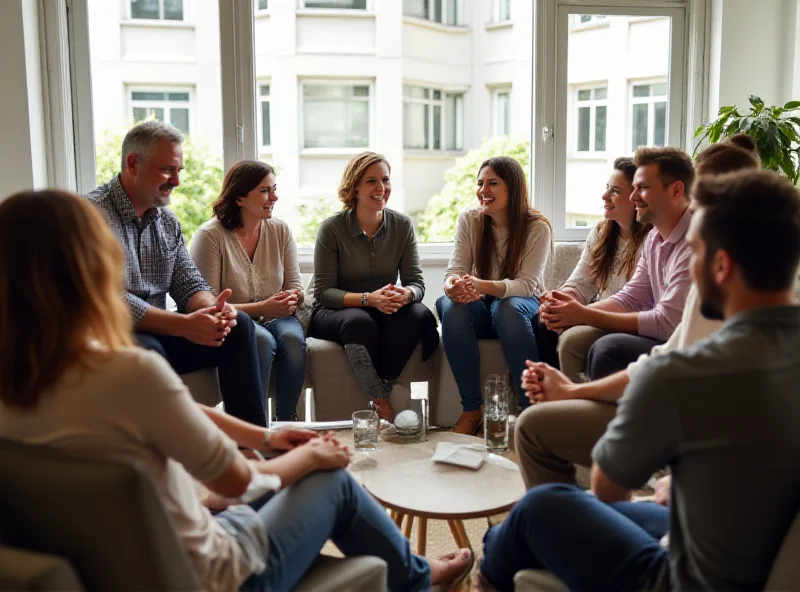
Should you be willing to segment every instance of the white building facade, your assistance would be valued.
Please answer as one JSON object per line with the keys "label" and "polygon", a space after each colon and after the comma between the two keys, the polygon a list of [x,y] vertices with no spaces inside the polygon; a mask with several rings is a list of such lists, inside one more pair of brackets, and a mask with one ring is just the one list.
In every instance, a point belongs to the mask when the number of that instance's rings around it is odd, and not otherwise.
{"label": "white building facade", "polygon": [[[466,151],[479,147],[485,138],[508,135],[523,142],[532,139],[533,3],[529,0],[253,0],[258,154],[262,160],[277,165],[280,200],[276,214],[298,224],[297,205],[333,201],[343,168],[352,155],[367,149],[383,153],[392,164],[392,207],[414,216],[443,188],[445,171]],[[129,126],[150,116],[174,124],[221,158],[223,145],[218,0],[88,0],[95,135]],[[666,126],[670,20],[665,18],[573,15],[569,30],[566,216],[570,225],[589,226],[601,215],[600,197],[615,157],[631,154],[637,144],[664,144]]]}

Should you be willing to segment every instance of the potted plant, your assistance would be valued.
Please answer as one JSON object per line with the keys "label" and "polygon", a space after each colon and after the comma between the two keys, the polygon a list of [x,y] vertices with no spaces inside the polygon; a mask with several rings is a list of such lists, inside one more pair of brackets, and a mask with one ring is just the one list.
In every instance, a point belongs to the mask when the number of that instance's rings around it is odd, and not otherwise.
{"label": "potted plant", "polygon": [[695,155],[704,139],[712,143],[739,133],[746,133],[754,138],[764,168],[783,173],[796,185],[800,177],[800,118],[790,114],[800,108],[800,101],[791,101],[782,106],[765,106],[764,100],[752,94],[749,98],[750,110],[743,116],[736,106],[725,106],[720,108],[717,120],[700,125],[693,136],[699,138],[694,151]]}

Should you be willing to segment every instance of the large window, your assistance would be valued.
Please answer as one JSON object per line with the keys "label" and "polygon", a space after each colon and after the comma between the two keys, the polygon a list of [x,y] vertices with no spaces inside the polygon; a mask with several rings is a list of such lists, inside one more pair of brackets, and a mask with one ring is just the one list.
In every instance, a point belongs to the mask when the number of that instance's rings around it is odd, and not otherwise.
{"label": "large window", "polygon": [[167,20],[180,21],[184,19],[184,11],[183,0],[130,0],[130,15],[132,19]]}
{"label": "large window", "polygon": [[186,91],[169,91],[163,92],[157,91],[130,90],[130,100],[133,124],[152,119],[171,124],[185,134],[190,134],[190,93]]}
{"label": "large window", "polygon": [[575,94],[576,98],[576,119],[575,126],[576,130],[575,151],[580,153],[605,152],[606,148],[607,98],[607,88],[602,86],[597,88],[578,89]]}
{"label": "large window", "polygon": [[678,89],[690,84],[684,73],[685,51],[686,2],[645,3],[634,0],[608,0],[593,13],[589,4],[582,5],[567,0],[536,0],[538,18],[535,25],[538,41],[535,52],[538,57],[536,91],[534,190],[543,211],[553,222],[557,238],[565,241],[585,238],[587,230],[603,217],[602,195],[615,158],[629,154],[640,144],[684,146],[686,135],[681,126],[685,102]]}
{"label": "large window", "polygon": [[365,148],[369,147],[370,125],[370,84],[328,84],[315,82],[303,84],[303,148],[314,148],[338,149],[347,148]]}
{"label": "large window", "polygon": [[506,22],[511,20],[511,13],[510,8],[511,0],[493,0],[493,22]]}
{"label": "large window", "polygon": [[446,93],[442,90],[404,84],[403,127],[404,148],[426,150],[462,150],[463,140],[461,129],[463,125],[463,94]]}
{"label": "large window", "polygon": [[656,83],[635,83],[631,85],[631,97],[630,101],[631,107],[630,125],[631,133],[631,152],[639,146],[664,146],[666,141],[667,111],[667,85],[664,81]]}
{"label": "large window", "polygon": [[262,149],[271,147],[271,129],[270,106],[270,84],[262,81],[258,86],[258,117],[259,139],[259,145]]}
{"label": "large window", "polygon": [[416,17],[448,25],[459,26],[463,24],[463,13],[464,11],[463,0],[403,0],[403,7],[404,15]]}
{"label": "large window", "polygon": [[306,8],[342,9],[352,9],[365,10],[367,7],[367,0],[305,0],[304,4]]}

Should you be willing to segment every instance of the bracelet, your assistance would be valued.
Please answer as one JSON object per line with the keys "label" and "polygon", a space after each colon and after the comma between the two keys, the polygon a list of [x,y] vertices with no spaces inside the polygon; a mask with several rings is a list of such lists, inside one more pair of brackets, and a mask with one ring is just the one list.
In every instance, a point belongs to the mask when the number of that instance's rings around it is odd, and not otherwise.
{"label": "bracelet", "polygon": [[364,291],[361,296],[361,306],[364,307],[368,307],[369,305],[368,297],[368,293]]}

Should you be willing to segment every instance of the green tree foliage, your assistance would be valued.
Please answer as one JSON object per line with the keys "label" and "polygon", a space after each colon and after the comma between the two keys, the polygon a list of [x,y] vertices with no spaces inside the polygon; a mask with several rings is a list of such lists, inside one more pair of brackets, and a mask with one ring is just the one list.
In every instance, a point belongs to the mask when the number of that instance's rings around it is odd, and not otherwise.
{"label": "green tree foliage", "polygon": [[[185,239],[188,243],[198,227],[212,216],[211,206],[218,196],[222,184],[223,172],[221,159],[212,155],[206,146],[197,144],[187,137],[183,145],[184,169],[180,177],[181,185],[173,191],[170,206],[176,214],[181,224]],[[98,184],[105,183],[119,173],[122,141],[127,130],[105,130],[96,143],[96,176]]]}
{"label": "green tree foliage", "polygon": [[703,141],[707,139],[710,144],[739,133],[746,133],[754,138],[764,168],[785,174],[796,185],[800,179],[800,117],[791,115],[800,109],[800,101],[791,101],[782,106],[766,106],[763,100],[755,95],[749,96],[750,110],[742,116],[737,106],[724,106],[720,108],[717,120],[700,125],[695,132],[697,142],[694,153],[697,153]]}
{"label": "green tree foliage", "polygon": [[302,204],[298,206],[298,218],[300,221],[299,231],[295,238],[298,245],[314,245],[319,227],[324,220],[341,210],[341,202],[335,199],[326,199],[322,198],[310,205],[306,204]]}
{"label": "green tree foliage", "polygon": [[420,242],[450,242],[454,240],[458,215],[467,207],[476,205],[476,181],[480,164],[490,157],[505,155],[514,158],[521,164],[527,175],[530,161],[530,143],[526,141],[515,141],[508,137],[495,137],[484,141],[481,147],[473,150],[456,160],[455,164],[445,173],[445,184],[441,192],[430,199],[425,209],[420,215],[418,223],[418,235]]}

